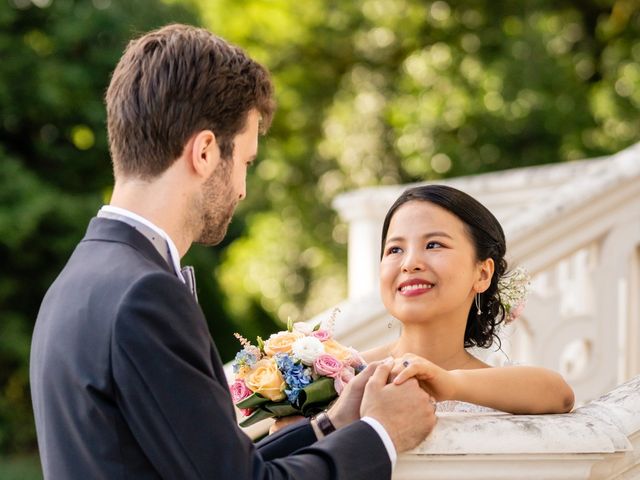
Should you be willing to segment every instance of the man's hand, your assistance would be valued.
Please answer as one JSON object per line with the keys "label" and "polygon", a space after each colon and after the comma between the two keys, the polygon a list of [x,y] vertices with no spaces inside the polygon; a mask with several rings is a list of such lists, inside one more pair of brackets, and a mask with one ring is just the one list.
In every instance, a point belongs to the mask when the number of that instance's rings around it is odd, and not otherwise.
{"label": "man's hand", "polygon": [[345,387],[338,399],[327,413],[334,426],[339,428],[360,419],[360,408],[365,389],[367,383],[378,367],[382,362],[372,362],[361,372],[354,377]]}
{"label": "man's hand", "polygon": [[388,383],[393,364],[393,360],[388,360],[377,366],[366,385],[360,410],[361,415],[371,417],[379,421],[385,428],[399,453],[415,447],[430,433],[436,423],[435,410],[435,400],[419,386],[418,381],[412,378],[404,381],[400,384]]}

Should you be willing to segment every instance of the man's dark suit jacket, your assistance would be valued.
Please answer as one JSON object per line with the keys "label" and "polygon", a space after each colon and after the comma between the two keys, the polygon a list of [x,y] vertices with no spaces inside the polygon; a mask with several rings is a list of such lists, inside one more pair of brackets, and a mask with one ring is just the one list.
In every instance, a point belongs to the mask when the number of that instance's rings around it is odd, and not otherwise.
{"label": "man's dark suit jacket", "polygon": [[255,445],[238,427],[220,357],[212,341],[202,311],[185,286],[146,238],[127,224],[113,220],[98,218],[92,220],[85,237],[43,299],[32,341],[30,375],[38,441],[45,478],[54,480],[185,479],[237,480],[252,479],[379,479],[391,477],[390,461],[381,439],[369,425],[359,420],[317,442],[308,422],[301,422]]}

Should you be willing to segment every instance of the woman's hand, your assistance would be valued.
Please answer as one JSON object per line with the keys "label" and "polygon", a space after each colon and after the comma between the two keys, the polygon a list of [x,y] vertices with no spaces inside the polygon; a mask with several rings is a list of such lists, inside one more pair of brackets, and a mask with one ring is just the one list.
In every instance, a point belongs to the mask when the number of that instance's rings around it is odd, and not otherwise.
{"label": "woman's hand", "polygon": [[420,387],[428,393],[438,401],[449,400],[456,399],[456,394],[458,390],[457,379],[456,375],[419,356],[408,353],[399,358],[395,359],[395,364],[391,374],[395,377],[393,381],[396,384],[400,384],[412,377],[414,377],[418,380]]}
{"label": "woman's hand", "polygon": [[292,415],[290,416],[277,418],[270,428],[268,433],[271,435],[284,428],[305,418],[300,415]]}
{"label": "woman's hand", "polygon": [[439,401],[448,400],[457,400],[484,406],[497,410],[515,414],[565,413],[571,410],[574,400],[573,391],[560,375],[555,372],[539,367],[516,366],[493,368],[479,368],[447,371],[427,360],[412,354],[406,354],[395,361],[394,371],[397,375],[393,383],[401,383],[414,376],[423,389]]}

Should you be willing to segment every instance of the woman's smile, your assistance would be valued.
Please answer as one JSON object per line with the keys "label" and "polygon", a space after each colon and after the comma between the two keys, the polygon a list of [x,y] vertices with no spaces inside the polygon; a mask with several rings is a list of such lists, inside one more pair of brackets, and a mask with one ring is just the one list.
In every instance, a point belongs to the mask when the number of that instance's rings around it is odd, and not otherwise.
{"label": "woman's smile", "polygon": [[435,286],[434,284],[421,279],[412,279],[401,283],[398,288],[398,292],[402,295],[407,297],[418,296],[428,292]]}
{"label": "woman's smile", "polygon": [[478,276],[478,269],[473,245],[462,221],[446,210],[429,202],[413,201],[402,205],[391,219],[380,266],[380,285],[383,302],[393,316],[403,322],[445,319],[450,323],[453,314],[464,325],[474,294],[473,286]]}

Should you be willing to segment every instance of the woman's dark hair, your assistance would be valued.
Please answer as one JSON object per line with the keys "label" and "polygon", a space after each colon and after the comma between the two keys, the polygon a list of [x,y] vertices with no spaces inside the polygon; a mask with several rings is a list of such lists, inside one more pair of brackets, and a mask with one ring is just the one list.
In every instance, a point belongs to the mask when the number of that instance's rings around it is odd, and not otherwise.
{"label": "woman's dark hair", "polygon": [[497,326],[504,321],[505,313],[498,291],[498,282],[507,269],[507,263],[504,257],[506,252],[506,241],[502,227],[493,214],[479,202],[469,195],[457,189],[443,185],[427,185],[408,189],[396,200],[387,213],[383,224],[381,258],[384,251],[384,247],[391,219],[399,207],[410,201],[422,201],[431,203],[444,209],[456,216],[462,221],[473,243],[477,260],[493,259],[495,268],[489,288],[480,295],[481,299],[480,308],[482,312],[479,316],[473,303],[468,315],[464,339],[465,348],[476,346],[486,348],[490,347],[496,339],[500,343],[496,330]]}

